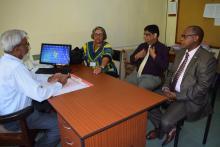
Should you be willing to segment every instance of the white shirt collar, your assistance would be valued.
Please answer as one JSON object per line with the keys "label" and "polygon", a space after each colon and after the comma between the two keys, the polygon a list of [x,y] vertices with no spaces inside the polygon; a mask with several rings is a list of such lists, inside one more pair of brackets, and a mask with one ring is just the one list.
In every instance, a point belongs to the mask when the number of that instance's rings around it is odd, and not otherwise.
{"label": "white shirt collar", "polygon": [[7,53],[4,53],[4,56],[2,57],[10,59],[15,60],[22,63],[24,61],[14,56]]}
{"label": "white shirt collar", "polygon": [[189,56],[193,56],[200,47],[200,45],[198,46],[192,50],[190,51],[188,51],[188,49],[185,51],[189,53]]}

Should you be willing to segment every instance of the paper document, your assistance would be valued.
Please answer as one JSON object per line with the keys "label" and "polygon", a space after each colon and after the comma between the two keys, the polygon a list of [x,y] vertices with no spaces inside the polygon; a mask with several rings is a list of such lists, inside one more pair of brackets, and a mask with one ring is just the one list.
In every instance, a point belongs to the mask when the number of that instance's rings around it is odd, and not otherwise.
{"label": "paper document", "polygon": [[75,75],[71,74],[71,78],[69,78],[67,82],[63,87],[61,90],[54,94],[54,96],[57,96],[62,94],[67,93],[78,90],[83,89],[94,85],[80,78]]}
{"label": "paper document", "polygon": [[168,14],[176,14],[177,12],[177,3],[175,2],[169,2],[168,5]]}
{"label": "paper document", "polygon": [[214,23],[215,26],[220,26],[220,18],[215,18]]}
{"label": "paper document", "polygon": [[205,9],[204,10],[203,17],[212,18],[220,18],[220,4],[216,3],[217,4],[205,4]]}

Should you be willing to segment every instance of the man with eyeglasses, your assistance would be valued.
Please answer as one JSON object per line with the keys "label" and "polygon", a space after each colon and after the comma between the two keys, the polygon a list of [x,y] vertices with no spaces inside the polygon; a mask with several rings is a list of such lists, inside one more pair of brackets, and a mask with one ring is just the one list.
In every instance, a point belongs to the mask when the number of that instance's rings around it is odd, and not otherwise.
{"label": "man with eyeglasses", "polygon": [[162,43],[158,40],[159,34],[159,30],[158,26],[153,24],[154,25],[149,25],[144,28],[144,38],[145,42],[139,45],[138,47],[131,56],[130,59],[131,64],[135,65],[137,67],[126,79],[127,82],[134,84],[138,86],[146,89],[153,90],[158,87],[161,83],[161,78],[166,70],[168,66],[168,48]]}
{"label": "man with eyeglasses", "polygon": [[[4,54],[0,60],[0,110],[0,115],[5,115],[13,113],[32,105],[32,100],[37,100],[35,101],[41,102],[53,96],[57,91],[61,89],[63,85],[67,82],[69,75],[65,75],[58,73],[48,78],[42,75],[38,75],[31,73],[23,63],[22,59],[28,52],[30,48],[27,33],[22,30],[10,30],[3,33],[0,38],[0,49],[4,50]],[[46,131],[45,135],[40,138],[35,144],[36,147],[55,147],[59,142],[60,138],[58,126],[57,118],[55,113],[44,113],[34,109],[34,112],[28,116],[26,120],[29,128],[32,129],[42,129]],[[17,121],[3,124],[5,128],[11,131],[17,131],[20,129]],[[49,82],[50,84],[46,83]]]}
{"label": "man with eyeglasses", "polygon": [[181,45],[183,49],[176,55],[175,60],[162,88],[163,93],[168,99],[169,106],[163,114],[159,108],[154,108],[149,111],[149,117],[153,124],[155,129],[151,131],[147,134],[147,139],[153,139],[157,138],[162,139],[165,134],[165,138],[166,137],[161,145],[165,145],[172,141],[175,136],[176,132],[176,125],[178,121],[184,118],[190,121],[194,121],[202,118],[207,115],[211,112],[211,107],[208,95],[207,94],[215,75],[216,69],[216,61],[213,55],[206,50],[201,47],[201,43],[203,39],[204,33],[201,27],[197,26],[188,26],[184,31],[181,37]]}

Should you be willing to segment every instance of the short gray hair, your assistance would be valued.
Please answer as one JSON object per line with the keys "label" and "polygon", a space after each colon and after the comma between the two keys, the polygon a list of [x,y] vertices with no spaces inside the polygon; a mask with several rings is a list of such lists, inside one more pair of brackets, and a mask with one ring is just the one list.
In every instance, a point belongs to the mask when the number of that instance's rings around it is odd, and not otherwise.
{"label": "short gray hair", "polygon": [[11,52],[14,48],[17,45],[25,38],[27,38],[27,34],[26,32],[22,30],[18,30],[14,29],[15,30],[9,30],[3,33],[0,38],[0,47],[3,51],[4,49],[4,52]]}

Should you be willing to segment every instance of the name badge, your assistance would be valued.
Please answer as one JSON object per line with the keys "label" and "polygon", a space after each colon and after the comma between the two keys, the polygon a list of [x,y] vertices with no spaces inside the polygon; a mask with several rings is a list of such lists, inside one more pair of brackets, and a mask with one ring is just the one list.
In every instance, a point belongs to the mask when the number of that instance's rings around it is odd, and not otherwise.
{"label": "name badge", "polygon": [[96,67],[96,62],[90,62],[90,67]]}

